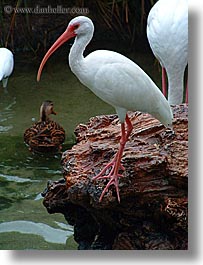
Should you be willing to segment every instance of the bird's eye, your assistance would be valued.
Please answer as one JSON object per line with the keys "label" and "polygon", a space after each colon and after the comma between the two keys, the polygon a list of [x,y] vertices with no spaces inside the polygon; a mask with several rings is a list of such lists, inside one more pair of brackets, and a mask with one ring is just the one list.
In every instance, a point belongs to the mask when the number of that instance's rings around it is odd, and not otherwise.
{"label": "bird's eye", "polygon": [[79,24],[75,24],[74,26],[74,30],[78,29],[79,28]]}

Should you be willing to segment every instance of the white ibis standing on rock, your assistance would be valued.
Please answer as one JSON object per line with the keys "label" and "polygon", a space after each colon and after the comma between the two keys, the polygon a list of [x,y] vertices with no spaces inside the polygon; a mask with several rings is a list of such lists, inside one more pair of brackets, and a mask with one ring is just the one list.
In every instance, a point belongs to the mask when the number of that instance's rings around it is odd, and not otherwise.
{"label": "white ibis standing on rock", "polygon": [[[165,97],[167,93],[166,84],[166,72],[168,79],[168,98],[169,104],[173,105],[177,104],[181,104],[183,100],[184,82],[184,74],[188,61],[188,0],[159,0],[152,8],[149,13],[147,21],[147,35],[150,46],[155,56],[159,61],[162,67],[162,87]],[[188,102],[188,83],[186,86],[186,92],[185,101]]]}
{"label": "white ibis standing on rock", "polygon": [[115,108],[121,123],[121,137],[119,149],[114,158],[111,162],[107,164],[104,168],[93,180],[110,178],[100,197],[100,202],[111,185],[115,185],[117,194],[118,201],[120,202],[118,179],[120,177],[119,170],[125,170],[121,163],[121,159],[125,144],[132,130],[132,124],[127,113],[128,110],[146,112],[152,115],[166,126],[171,126],[173,117],[171,109],[166,99],[159,89],[146,73],[135,63],[121,54],[112,51],[104,50],[97,50],[84,57],[83,54],[85,48],[92,38],[94,30],[94,26],[92,22],[88,17],[80,16],[71,20],[65,32],[61,35],[47,52],[42,61],[38,71],[37,79],[39,82],[42,70],[47,60],[54,51],[65,42],[71,38],[75,37],[74,43],[70,50],[69,59],[69,64],[72,71],[83,84],[94,92],[99,97],[106,102],[110,104]]}
{"label": "white ibis standing on rock", "polygon": [[11,74],[13,70],[14,65],[14,61],[12,52],[8,49],[6,48],[0,48],[0,81],[2,81],[4,89],[5,88],[7,87],[8,79],[8,78]]}

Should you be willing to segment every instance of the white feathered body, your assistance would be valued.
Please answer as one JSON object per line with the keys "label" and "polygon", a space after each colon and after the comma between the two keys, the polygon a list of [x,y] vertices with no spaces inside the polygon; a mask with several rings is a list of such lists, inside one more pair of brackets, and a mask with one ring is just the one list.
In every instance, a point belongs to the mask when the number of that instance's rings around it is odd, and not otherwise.
{"label": "white feathered body", "polygon": [[185,69],[188,62],[188,0],[159,0],[153,7],[150,12],[148,16],[147,25],[147,35],[149,42],[151,48],[155,56],[160,62],[161,66],[165,68],[167,73],[169,85],[168,91],[168,99],[170,104],[178,104],[182,103],[183,95],[183,91],[184,83],[183,85],[184,73]]}
{"label": "white feathered body", "polygon": [[0,48],[0,81],[4,82],[3,83],[3,85],[4,89],[7,85],[8,78],[11,74],[13,70],[14,64],[14,60],[12,52],[9,49],[5,48]]}
{"label": "white feathered body", "polygon": [[84,85],[91,89],[100,99],[115,107],[121,122],[124,122],[127,110],[145,112],[149,113],[162,122],[166,126],[171,125],[172,119],[172,113],[168,102],[159,89],[146,73],[136,64],[126,57],[116,52],[105,50],[98,50],[89,54],[86,58],[81,58],[77,61],[71,59],[75,52],[74,46],[69,57],[69,63],[72,71]]}

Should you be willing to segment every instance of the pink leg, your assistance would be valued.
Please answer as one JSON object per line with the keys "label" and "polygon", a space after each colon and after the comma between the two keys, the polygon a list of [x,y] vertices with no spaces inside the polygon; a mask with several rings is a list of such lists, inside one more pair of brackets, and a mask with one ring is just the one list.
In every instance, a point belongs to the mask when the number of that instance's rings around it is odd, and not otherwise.
{"label": "pink leg", "polygon": [[166,97],[167,95],[167,88],[166,75],[166,71],[164,67],[162,67],[162,91],[164,96]]}
{"label": "pink leg", "polygon": [[[104,168],[97,176],[93,177],[93,180],[99,179],[103,179],[110,178],[110,179],[103,191],[100,197],[99,201],[101,202],[104,195],[108,190],[111,185],[114,185],[116,189],[118,201],[120,202],[119,188],[118,185],[118,178],[122,176],[122,175],[118,173],[119,169],[125,170],[124,169],[124,168],[121,164],[121,160],[124,148],[127,141],[132,130],[132,124],[127,114],[126,116],[127,132],[125,132],[125,123],[121,123],[121,137],[119,149],[116,155],[113,160],[104,167]],[[109,174],[103,176],[108,168],[111,168],[111,170]]]}
{"label": "pink leg", "polygon": [[188,79],[187,81],[186,88],[185,101],[187,104],[188,102]]}

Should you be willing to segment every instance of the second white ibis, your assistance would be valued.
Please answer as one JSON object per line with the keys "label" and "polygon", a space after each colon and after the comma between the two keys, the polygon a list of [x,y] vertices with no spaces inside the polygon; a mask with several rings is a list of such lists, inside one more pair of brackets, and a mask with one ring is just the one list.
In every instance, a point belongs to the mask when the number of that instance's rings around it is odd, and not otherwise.
{"label": "second white ibis", "polygon": [[11,74],[13,70],[14,64],[13,54],[9,49],[5,48],[0,48],[0,81],[2,81],[4,89],[5,88],[7,87],[8,79],[8,78]]}
{"label": "second white ibis", "polygon": [[135,63],[121,54],[112,51],[104,50],[98,50],[91,53],[85,57],[83,55],[85,48],[92,38],[94,30],[94,26],[92,22],[88,17],[80,16],[71,20],[66,30],[56,41],[48,51],[44,57],[39,68],[37,79],[39,82],[42,70],[47,60],[54,51],[65,42],[71,38],[75,37],[74,43],[70,51],[69,58],[69,64],[72,71],[83,84],[94,92],[99,97],[106,102],[110,104],[115,108],[121,123],[121,136],[119,149],[112,161],[106,165],[102,171],[92,179],[110,179],[100,197],[100,202],[111,185],[115,186],[119,203],[120,201],[119,186],[118,180],[120,176],[119,170],[125,170],[121,164],[122,153],[133,127],[127,113],[128,110],[146,112],[152,115],[166,126],[171,126],[173,117],[170,105],[159,89],[146,73]]}
{"label": "second white ibis", "polygon": [[[166,82],[166,72],[168,79],[168,98],[169,104],[173,105],[177,104],[181,104],[183,100],[184,82],[184,74],[188,61],[188,0],[159,0],[152,8],[149,13],[147,21],[147,35],[149,42],[151,48],[155,56],[159,61],[162,67],[162,87],[165,97],[167,93]],[[186,92],[185,101],[188,102],[188,85],[186,85]]]}

